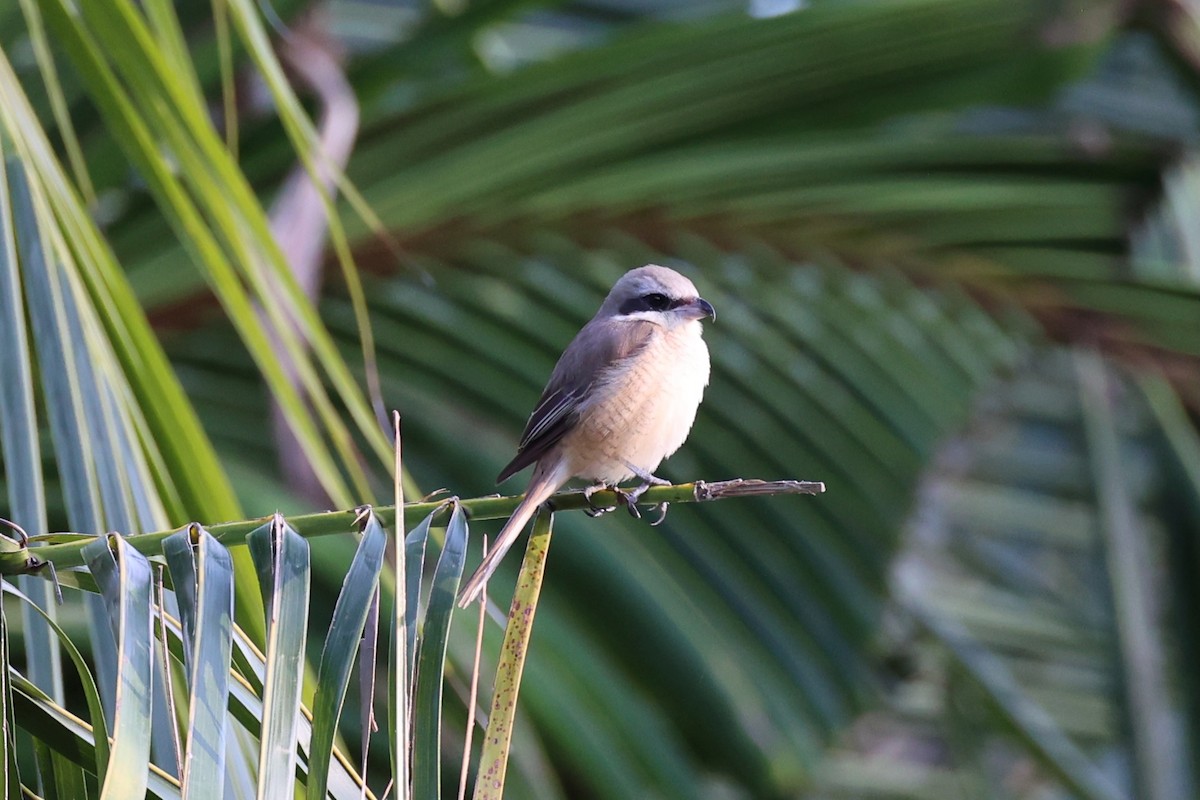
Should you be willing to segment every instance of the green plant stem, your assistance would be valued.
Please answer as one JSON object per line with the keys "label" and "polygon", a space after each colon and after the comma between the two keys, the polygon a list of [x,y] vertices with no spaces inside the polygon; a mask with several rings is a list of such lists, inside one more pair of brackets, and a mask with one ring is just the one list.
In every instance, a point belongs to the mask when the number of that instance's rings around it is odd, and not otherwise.
{"label": "green plant stem", "polygon": [[[643,494],[638,504],[651,507],[663,503],[689,503],[738,497],[786,494],[819,494],[825,490],[824,483],[807,481],[761,481],[746,478],[711,483],[697,482],[652,487]],[[30,572],[50,561],[58,571],[80,566],[84,563],[81,551],[95,536],[69,533],[30,537],[29,549],[7,548],[0,552],[0,574],[20,574]],[[289,524],[306,538],[347,532],[352,529],[359,510],[323,512],[287,518]],[[470,520],[507,518],[521,500],[521,496],[487,496],[462,501],[462,506]],[[549,501],[555,512],[616,505],[616,496],[610,489],[593,494],[590,504],[581,491],[560,492]],[[246,536],[270,518],[261,518],[204,526],[216,539],[227,546],[244,544]],[[162,541],[179,529],[127,536],[126,543],[146,556],[161,553]],[[449,518],[449,510],[441,500],[405,504],[405,510],[410,519],[419,519],[443,506],[443,510],[432,522],[442,526]],[[374,508],[377,517],[386,527],[395,524],[395,506]]]}
{"label": "green plant stem", "polygon": [[521,680],[543,578],[552,531],[553,513],[542,509],[535,519],[511,603],[497,670],[489,719],[473,796],[474,800],[498,800],[502,797]]}

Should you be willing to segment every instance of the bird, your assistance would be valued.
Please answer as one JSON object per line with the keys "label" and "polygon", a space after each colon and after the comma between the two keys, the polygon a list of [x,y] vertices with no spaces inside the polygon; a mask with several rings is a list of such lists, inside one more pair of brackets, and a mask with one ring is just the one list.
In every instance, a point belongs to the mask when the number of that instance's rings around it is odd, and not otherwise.
{"label": "bird", "polygon": [[[573,477],[595,482],[585,492],[588,497],[602,488],[612,488],[633,513],[636,500],[653,484],[668,483],[652,475],[662,461],[680,448],[691,430],[710,375],[709,353],[703,338],[701,319],[717,317],[712,304],[700,297],[692,281],[675,270],[653,263],[628,271],[617,280],[596,313],[566,347],[526,425],[514,459],[498,473],[498,484],[532,464],[534,468],[524,497],[500,531],[493,546],[459,594],[462,607],[471,604],[538,508]],[[618,484],[636,476],[643,483],[631,490],[618,489]]]}

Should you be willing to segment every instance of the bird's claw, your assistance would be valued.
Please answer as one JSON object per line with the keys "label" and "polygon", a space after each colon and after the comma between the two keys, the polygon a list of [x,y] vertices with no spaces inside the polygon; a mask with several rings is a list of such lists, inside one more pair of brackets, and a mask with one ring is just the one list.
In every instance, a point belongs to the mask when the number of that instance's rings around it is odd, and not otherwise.
{"label": "bird's claw", "polygon": [[665,521],[669,508],[669,504],[667,501],[663,501],[656,506],[659,515],[657,519],[649,524],[653,527],[656,527],[660,525]]}
{"label": "bird's claw", "polygon": [[636,506],[637,501],[641,494],[637,489],[629,490],[625,490],[618,487],[614,487],[614,491],[619,505],[625,506],[631,516],[638,520],[642,517]]}
{"label": "bird's claw", "polygon": [[[617,505],[603,507],[597,506],[592,503],[592,497],[595,493],[610,488],[604,484],[598,484],[585,488],[583,493],[589,507],[583,511],[590,517],[595,518],[615,510]],[[619,500],[621,496],[617,490],[617,496]]]}

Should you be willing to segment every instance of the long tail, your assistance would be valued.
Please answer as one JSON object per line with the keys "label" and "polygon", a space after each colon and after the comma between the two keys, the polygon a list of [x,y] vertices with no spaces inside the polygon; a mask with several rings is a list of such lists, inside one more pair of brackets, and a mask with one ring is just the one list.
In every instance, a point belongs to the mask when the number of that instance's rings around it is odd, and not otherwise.
{"label": "long tail", "polygon": [[461,590],[458,600],[460,606],[466,607],[476,600],[486,582],[496,569],[506,553],[517,539],[540,505],[548,499],[565,482],[565,478],[558,475],[556,470],[544,474],[539,465],[535,472],[524,498],[507,521],[483,561]]}

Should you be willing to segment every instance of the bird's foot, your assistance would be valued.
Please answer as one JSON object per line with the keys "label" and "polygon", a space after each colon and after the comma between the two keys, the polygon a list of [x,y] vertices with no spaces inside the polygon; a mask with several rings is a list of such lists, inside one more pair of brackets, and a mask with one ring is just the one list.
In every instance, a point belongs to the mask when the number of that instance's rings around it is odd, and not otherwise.
{"label": "bird's foot", "polygon": [[614,487],[619,505],[625,505],[631,516],[638,519],[642,517],[636,506],[646,491],[650,489],[652,485],[664,485],[668,483],[655,478],[651,481],[645,481],[639,485],[630,489],[622,489],[618,487]]}
{"label": "bird's foot", "polygon": [[630,515],[636,519],[640,519],[641,515],[636,506],[637,501],[648,487],[647,483],[634,488],[626,490],[619,487],[613,487],[615,492],[618,505],[624,506],[628,511]]}
{"label": "bird's foot", "polygon": [[[616,485],[612,485],[601,482],[585,488],[583,492],[589,506],[584,512],[593,518],[614,511],[619,505],[624,507],[634,519],[641,519],[641,511],[636,507],[641,498],[653,485],[670,485],[669,481],[664,480],[629,464],[625,464],[635,475],[642,480],[641,484],[629,489],[624,489]],[[616,504],[612,506],[596,506],[592,501],[593,494],[609,489],[615,493]],[[668,503],[664,502],[657,505],[659,516],[651,525],[656,526],[662,523],[666,516]]]}
{"label": "bird's foot", "polygon": [[618,501],[621,496],[620,491],[602,482],[588,487],[584,489],[583,493],[589,507],[584,510],[587,515],[594,518],[610,512],[616,510],[616,505],[604,507],[596,506],[592,501],[592,496],[597,492],[612,488],[617,492]]}
{"label": "bird's foot", "polygon": [[659,515],[657,519],[649,524],[653,527],[656,527],[660,525],[665,521],[669,508],[669,503],[663,500],[656,508]]}
{"label": "bird's foot", "polygon": [[[625,462],[626,467],[630,469],[633,474],[641,480],[641,484],[631,489],[625,490],[618,487],[614,487],[619,504],[624,505],[632,516],[637,519],[641,519],[641,514],[636,505],[647,490],[656,485],[670,485],[669,481],[657,477],[647,471],[643,470],[632,464]],[[659,519],[653,525],[660,524],[665,517],[665,503],[658,505],[660,513]]]}

